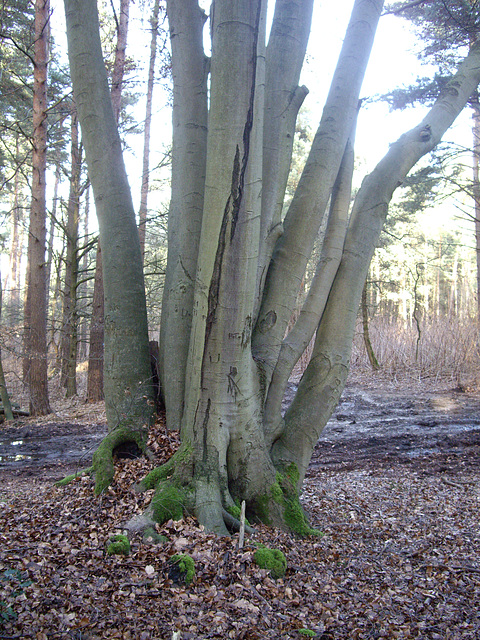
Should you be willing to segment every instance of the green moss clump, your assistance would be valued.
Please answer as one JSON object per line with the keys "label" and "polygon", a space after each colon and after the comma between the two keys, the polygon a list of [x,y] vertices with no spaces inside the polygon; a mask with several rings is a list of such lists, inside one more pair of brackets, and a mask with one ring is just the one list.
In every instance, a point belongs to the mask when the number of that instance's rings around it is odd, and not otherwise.
{"label": "green moss clump", "polygon": [[[241,517],[241,507],[236,503],[226,507],[226,511],[231,515],[237,520],[240,521]],[[250,524],[247,518],[245,518],[245,523],[248,527]]]}
{"label": "green moss clump", "polygon": [[316,632],[308,629],[303,628],[298,630],[298,633],[302,635],[303,636],[310,637],[314,637],[317,635]]}
{"label": "green moss clump", "polygon": [[279,479],[281,479],[280,474],[277,474],[277,480],[272,486],[270,490],[273,500],[277,503],[282,504],[284,495],[282,489],[280,485]]}
{"label": "green moss clump", "polygon": [[158,483],[162,481],[167,479],[170,474],[173,466],[168,463],[159,467],[157,467],[147,474],[143,480],[139,483],[138,488],[142,490],[147,490],[155,488]]}
{"label": "green moss clump", "polygon": [[159,487],[152,501],[152,506],[153,518],[157,523],[162,524],[170,519],[179,520],[183,519],[183,509],[185,502],[185,492],[171,484],[167,484],[164,488]]}
{"label": "green moss clump", "polygon": [[129,555],[131,549],[129,540],[127,536],[120,534],[111,537],[107,544],[107,551],[108,555]]}
{"label": "green moss clump", "polygon": [[234,505],[227,506],[226,509],[232,516],[238,520],[240,520],[241,514],[241,509],[238,505],[234,504]]}
{"label": "green moss clump", "polygon": [[298,468],[296,464],[292,462],[286,467],[285,471],[285,475],[290,481],[295,489],[299,488],[298,487],[300,476]]}
{"label": "green moss clump", "polygon": [[91,474],[93,470],[93,466],[88,468],[84,469],[73,474],[69,475],[62,479],[56,482],[55,483],[56,486],[65,486],[69,484],[78,478],[82,477],[82,476],[87,474]]}
{"label": "green moss clump", "polygon": [[192,451],[190,445],[186,444],[182,444],[178,451],[164,464],[154,469],[149,473],[145,477],[141,482],[136,485],[136,490],[142,491],[154,488],[161,482],[171,477],[177,464],[183,464],[190,456]]}
{"label": "green moss clump", "polygon": [[276,579],[284,576],[286,571],[287,565],[285,555],[279,549],[270,549],[265,547],[261,547],[254,553],[254,562],[260,567],[269,570],[272,577]]}
{"label": "green moss clump", "polygon": [[183,578],[184,582],[188,585],[192,582],[195,575],[195,564],[193,559],[191,556],[184,554],[176,554],[170,558],[169,562],[173,565],[177,565],[179,571]]}
{"label": "green moss clump", "polygon": [[149,527],[143,531],[143,541],[147,543],[150,542],[154,544],[163,544],[168,541],[167,537],[157,533],[154,527]]}

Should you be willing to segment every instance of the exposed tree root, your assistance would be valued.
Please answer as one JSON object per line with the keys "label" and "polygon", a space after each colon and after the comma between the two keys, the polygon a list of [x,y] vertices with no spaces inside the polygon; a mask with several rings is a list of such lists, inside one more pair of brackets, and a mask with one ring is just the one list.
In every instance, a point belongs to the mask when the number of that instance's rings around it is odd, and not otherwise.
{"label": "exposed tree root", "polygon": [[102,441],[93,456],[93,461],[92,468],[95,475],[95,494],[98,495],[104,492],[113,480],[114,474],[113,453],[116,448],[127,443],[135,443],[139,450],[143,452],[146,450],[147,434],[147,429],[135,431],[128,427],[119,426],[108,434]]}

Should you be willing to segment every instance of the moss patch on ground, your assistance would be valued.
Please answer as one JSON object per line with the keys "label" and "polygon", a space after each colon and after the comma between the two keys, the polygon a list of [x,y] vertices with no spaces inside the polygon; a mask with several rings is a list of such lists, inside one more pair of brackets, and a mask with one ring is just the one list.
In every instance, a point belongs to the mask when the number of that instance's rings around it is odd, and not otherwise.
{"label": "moss patch on ground", "polygon": [[269,570],[272,577],[276,579],[284,576],[286,571],[287,565],[286,558],[282,551],[265,547],[261,547],[254,553],[254,562],[260,567]]}
{"label": "moss patch on ground", "polygon": [[178,577],[180,578],[188,585],[193,581],[195,574],[195,564],[193,559],[191,556],[184,554],[175,554],[170,558],[169,563],[178,571],[179,575]]}
{"label": "moss patch on ground", "polygon": [[129,555],[131,549],[130,544],[128,537],[122,534],[117,534],[110,538],[107,544],[107,551],[108,555]]}
{"label": "moss patch on ground", "polygon": [[163,544],[169,541],[167,537],[158,533],[153,526],[149,527],[143,531],[143,540],[145,543],[158,544]]}

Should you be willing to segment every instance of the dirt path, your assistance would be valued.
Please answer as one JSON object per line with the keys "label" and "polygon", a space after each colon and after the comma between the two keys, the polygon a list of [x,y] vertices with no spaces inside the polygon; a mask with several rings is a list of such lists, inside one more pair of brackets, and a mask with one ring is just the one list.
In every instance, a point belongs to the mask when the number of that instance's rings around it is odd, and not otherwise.
{"label": "dirt path", "polygon": [[335,468],[360,468],[366,466],[400,463],[418,467],[430,463],[439,470],[459,471],[467,466],[480,468],[480,395],[476,393],[467,393],[457,390],[448,390],[413,392],[405,390],[385,389],[376,391],[357,385],[351,385],[346,388],[336,412],[324,430],[315,451],[312,461],[312,467]]}
{"label": "dirt path", "polygon": [[[350,383],[346,388],[336,411],[322,434],[312,460],[312,469],[353,469],[396,462],[418,466],[429,461],[440,469],[445,466],[453,471],[467,466],[480,467],[480,394],[449,389],[439,390],[418,386],[413,390],[385,385],[378,386]],[[74,470],[89,466],[93,452],[107,430],[100,414],[97,421],[85,423],[82,418],[51,421],[19,420],[11,426],[0,428],[0,478],[41,476],[48,480],[57,479]],[[295,387],[291,384],[286,400],[294,393]]]}

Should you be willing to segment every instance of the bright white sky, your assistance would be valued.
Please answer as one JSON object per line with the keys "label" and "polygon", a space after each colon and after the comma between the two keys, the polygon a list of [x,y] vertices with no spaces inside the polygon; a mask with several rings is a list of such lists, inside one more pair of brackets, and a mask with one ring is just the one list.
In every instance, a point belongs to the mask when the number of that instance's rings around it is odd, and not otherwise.
{"label": "bright white sky", "polygon": [[[314,130],[318,123],[353,5],[353,0],[316,0],[313,22],[306,64],[301,81],[309,88],[310,92],[304,104],[311,115]],[[398,86],[412,84],[418,75],[429,75],[430,70],[419,65],[415,55],[416,41],[405,20],[393,16],[385,16],[381,18],[369,66],[362,91],[362,97],[368,97],[386,92]],[[365,172],[371,171],[388,149],[388,145],[395,141],[402,133],[414,126],[423,118],[425,110],[420,108],[390,113],[384,103],[366,105],[361,111],[358,124],[356,152]],[[151,167],[158,160],[165,145],[169,144],[171,115],[170,109],[166,104],[166,97],[161,88],[157,88],[155,99]],[[129,36],[129,54],[147,61],[150,36],[147,23],[141,21],[145,18],[138,1],[131,7],[131,26]],[[131,183],[135,206],[138,207],[142,145],[142,137],[137,135],[138,141],[131,141],[132,151],[125,156]],[[63,0],[52,0],[54,11],[52,25],[56,42],[65,42],[63,34]],[[468,146],[469,138],[468,112],[454,128],[446,134],[446,138],[464,142]],[[151,195],[150,205],[155,206],[154,200],[161,198],[168,203],[168,193],[157,193]],[[136,110],[139,121],[144,117],[143,100]],[[207,7],[211,0],[202,0]],[[147,79],[145,70],[141,79]]]}

